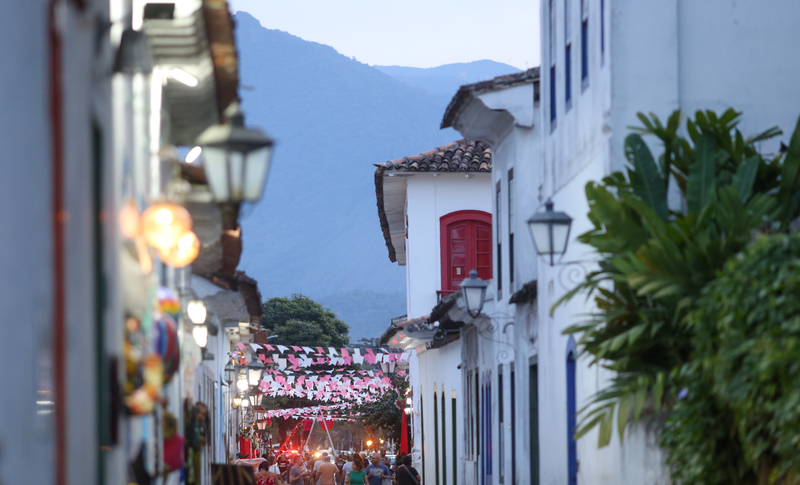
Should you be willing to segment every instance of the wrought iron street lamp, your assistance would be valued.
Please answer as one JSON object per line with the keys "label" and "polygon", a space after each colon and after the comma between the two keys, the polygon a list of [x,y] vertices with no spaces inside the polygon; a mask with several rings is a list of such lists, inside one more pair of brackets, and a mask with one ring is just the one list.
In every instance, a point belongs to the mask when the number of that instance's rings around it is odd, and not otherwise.
{"label": "wrought iron street lamp", "polygon": [[273,140],[259,130],[244,128],[244,117],[237,102],[233,102],[224,112],[228,122],[208,127],[197,139],[197,144],[202,147],[205,173],[212,193],[217,202],[226,202],[256,201],[260,198],[269,170],[272,156]]}
{"label": "wrought iron street lamp", "polygon": [[208,327],[204,324],[197,324],[193,326],[192,334],[197,345],[202,348],[206,348],[208,341]]}
{"label": "wrought iron street lamp", "polygon": [[485,281],[479,278],[477,271],[473,269],[470,271],[468,279],[463,280],[460,286],[466,305],[467,312],[473,317],[477,317],[481,312],[483,308],[486,293],[488,285]]}
{"label": "wrought iron street lamp", "polygon": [[248,381],[250,386],[256,386],[260,383],[261,379],[262,372],[266,367],[265,365],[256,360],[247,366]]}
{"label": "wrought iron street lamp", "polygon": [[380,365],[383,374],[390,374],[394,373],[395,365],[396,367],[396,362],[381,362]]}
{"label": "wrought iron street lamp", "polygon": [[545,211],[535,213],[527,222],[538,255],[550,255],[550,265],[554,266],[554,255],[559,254],[564,254],[568,244],[572,218],[563,212],[556,212],[553,210],[554,204],[549,198],[545,204]]}
{"label": "wrought iron street lamp", "polygon": [[235,375],[235,368],[233,364],[229,361],[224,368],[224,379],[228,386],[232,385]]}
{"label": "wrought iron street lamp", "polygon": [[207,316],[207,309],[203,301],[203,300],[198,299],[188,301],[186,309],[187,315],[192,323],[197,324],[204,324]]}

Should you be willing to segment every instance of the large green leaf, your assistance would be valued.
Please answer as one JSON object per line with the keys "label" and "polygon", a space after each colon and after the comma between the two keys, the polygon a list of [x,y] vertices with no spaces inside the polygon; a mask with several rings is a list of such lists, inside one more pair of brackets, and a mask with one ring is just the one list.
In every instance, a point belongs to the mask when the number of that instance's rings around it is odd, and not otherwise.
{"label": "large green leaf", "polygon": [[626,156],[635,169],[633,179],[631,183],[634,193],[651,205],[658,215],[665,221],[668,217],[667,191],[665,179],[669,174],[661,174],[649,149],[639,134],[630,134],[625,141],[625,150]]}
{"label": "large green leaf", "polygon": [[791,138],[781,172],[781,176],[779,194],[779,199],[783,208],[785,218],[789,217],[794,203],[794,194],[797,189],[797,179],[800,168],[800,117]]}
{"label": "large green leaf", "polygon": [[696,142],[695,151],[697,159],[689,168],[689,175],[687,183],[687,204],[689,212],[699,213],[709,204],[716,177],[716,142],[713,135],[707,133],[703,133]]}
{"label": "large green leaf", "polygon": [[739,166],[733,180],[732,184],[736,189],[742,202],[746,202],[751,197],[754,182],[758,172],[760,157],[756,155],[752,155],[743,161]]}

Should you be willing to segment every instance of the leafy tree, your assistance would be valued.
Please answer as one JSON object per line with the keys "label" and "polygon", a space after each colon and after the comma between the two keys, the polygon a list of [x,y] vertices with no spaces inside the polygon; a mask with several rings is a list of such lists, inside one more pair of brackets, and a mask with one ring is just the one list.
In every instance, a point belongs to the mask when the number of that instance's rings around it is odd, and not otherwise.
{"label": "leafy tree", "polygon": [[670,449],[669,462],[674,468],[673,476],[683,483],[726,484],[800,484],[800,456],[798,444],[800,433],[800,291],[800,236],[779,234],[761,237],[738,257],[729,260],[717,278],[707,286],[686,321],[692,331],[693,359],[682,367],[676,378],[676,384],[685,389],[667,421],[661,441]]}
{"label": "leafy tree", "polygon": [[388,435],[392,439],[399,443],[400,441],[402,426],[402,411],[395,405],[408,387],[408,382],[404,379],[399,379],[397,382],[399,389],[393,389],[385,394],[378,400],[358,406],[357,411],[362,417],[365,424],[370,426],[375,429],[383,429]]}
{"label": "leafy tree", "polygon": [[300,294],[294,294],[289,298],[275,297],[267,300],[262,306],[261,326],[277,336],[269,342],[273,344],[304,346],[341,347],[349,345],[349,328],[347,324],[337,318],[335,314],[310,298]]}
{"label": "leafy tree", "polygon": [[[784,231],[798,212],[796,198],[800,165],[800,129],[796,129],[787,152],[767,159],[756,150],[756,143],[782,133],[777,127],[746,139],[736,128],[740,114],[730,109],[720,116],[710,111],[700,112],[686,122],[687,138],[678,134],[681,122],[680,112],[674,112],[664,126],[656,116],[639,114],[642,125],[625,139],[625,152],[630,165],[626,173],[614,172],[600,183],[591,182],[585,186],[593,228],[578,238],[599,253],[598,269],[556,303],[555,307],[582,292],[594,299],[596,310],[589,319],[565,330],[578,336],[581,351],[591,356],[591,365],[601,364],[617,373],[607,388],[601,390],[584,410],[575,436],[579,437],[598,425],[600,447],[610,442],[615,411],[620,438],[631,413],[638,420],[650,395],[655,411],[674,402],[673,372],[689,361],[694,348],[693,329],[684,319],[695,306],[697,296],[729,259],[750,243],[752,231],[768,227]],[[663,144],[663,152],[655,159],[641,135],[655,135]],[[674,191],[682,195],[681,208],[670,207],[667,194]]]}

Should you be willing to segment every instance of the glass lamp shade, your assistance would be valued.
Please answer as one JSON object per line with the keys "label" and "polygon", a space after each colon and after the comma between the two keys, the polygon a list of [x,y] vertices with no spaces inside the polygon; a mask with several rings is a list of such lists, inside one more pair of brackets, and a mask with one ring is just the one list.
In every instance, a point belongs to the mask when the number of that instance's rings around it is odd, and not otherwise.
{"label": "glass lamp shade", "polygon": [[235,368],[231,362],[228,362],[224,368],[225,381],[228,385],[232,384],[233,381],[235,376]]}
{"label": "glass lamp shade", "polygon": [[266,422],[257,422],[256,425],[258,430],[263,431],[266,429]]}
{"label": "glass lamp shade", "polygon": [[405,415],[410,415],[412,411],[413,410],[409,407],[404,408]]}
{"label": "glass lamp shade", "polygon": [[483,307],[488,284],[477,276],[478,272],[474,269],[470,271],[469,278],[462,281],[460,288],[465,301],[467,312],[475,318],[481,313]]}
{"label": "glass lamp shade", "polygon": [[241,400],[241,407],[249,407],[250,403],[248,399],[244,398],[242,399]]}
{"label": "glass lamp shade", "polygon": [[142,214],[141,223],[142,234],[149,245],[154,247],[161,253],[168,252],[177,246],[180,238],[192,229],[192,219],[188,211],[182,206],[169,203],[159,203],[151,206]]}
{"label": "glass lamp shade", "polygon": [[208,127],[197,139],[197,144],[203,148],[204,167],[210,190],[218,202],[257,201],[261,196],[271,163],[273,141],[259,130],[245,128],[243,116],[237,103],[233,102],[225,112],[229,122]]}
{"label": "glass lamp shade", "polygon": [[412,404],[412,398],[408,397],[407,399],[406,397],[406,404],[409,406],[413,405]]}
{"label": "glass lamp shade", "polygon": [[256,386],[260,384],[262,372],[264,368],[263,364],[261,365],[252,364],[247,368],[248,378],[249,384],[252,386]]}
{"label": "glass lamp shade", "polygon": [[565,254],[568,243],[572,219],[565,212],[555,212],[553,202],[549,198],[545,204],[545,212],[536,213],[527,221],[536,250],[539,255],[549,255],[551,260],[551,265],[553,265],[553,256],[557,254]]}
{"label": "glass lamp shade", "polygon": [[176,268],[183,267],[193,262],[199,254],[200,246],[199,238],[191,231],[188,231],[179,238],[174,246],[166,250],[159,252],[160,258],[164,263]]}
{"label": "glass lamp shade", "polygon": [[247,379],[243,378],[239,378],[237,382],[237,387],[238,389],[243,391],[247,390],[249,386],[248,381]]}
{"label": "glass lamp shade", "polygon": [[250,405],[254,407],[256,406],[260,406],[263,396],[262,394],[251,394],[248,398],[250,402]]}
{"label": "glass lamp shade", "polygon": [[187,315],[192,323],[197,325],[205,323],[207,315],[207,310],[205,305],[202,300],[192,300],[187,303]]}
{"label": "glass lamp shade", "polygon": [[233,405],[237,407],[241,405],[242,399],[239,397],[234,397],[233,400]]}
{"label": "glass lamp shade", "polygon": [[196,343],[199,347],[204,348],[206,347],[208,340],[208,328],[204,325],[194,325],[192,333]]}
{"label": "glass lamp shade", "polygon": [[390,374],[394,372],[394,369],[396,365],[396,362],[381,362],[380,365],[381,369],[384,374]]}

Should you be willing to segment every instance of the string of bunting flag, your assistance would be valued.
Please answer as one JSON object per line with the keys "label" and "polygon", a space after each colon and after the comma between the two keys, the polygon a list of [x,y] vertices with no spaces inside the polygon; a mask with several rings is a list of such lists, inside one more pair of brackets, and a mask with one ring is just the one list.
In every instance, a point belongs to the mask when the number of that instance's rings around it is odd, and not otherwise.
{"label": "string of bunting flag", "polygon": [[310,347],[257,344],[252,343],[248,344],[237,342],[237,349],[229,354],[229,358],[243,365],[247,359],[246,352],[251,354],[264,364],[276,364],[280,370],[287,368],[293,370],[319,365],[347,366],[355,364],[403,363],[407,363],[410,356],[410,350],[402,353],[392,352],[385,349],[360,348]]}

